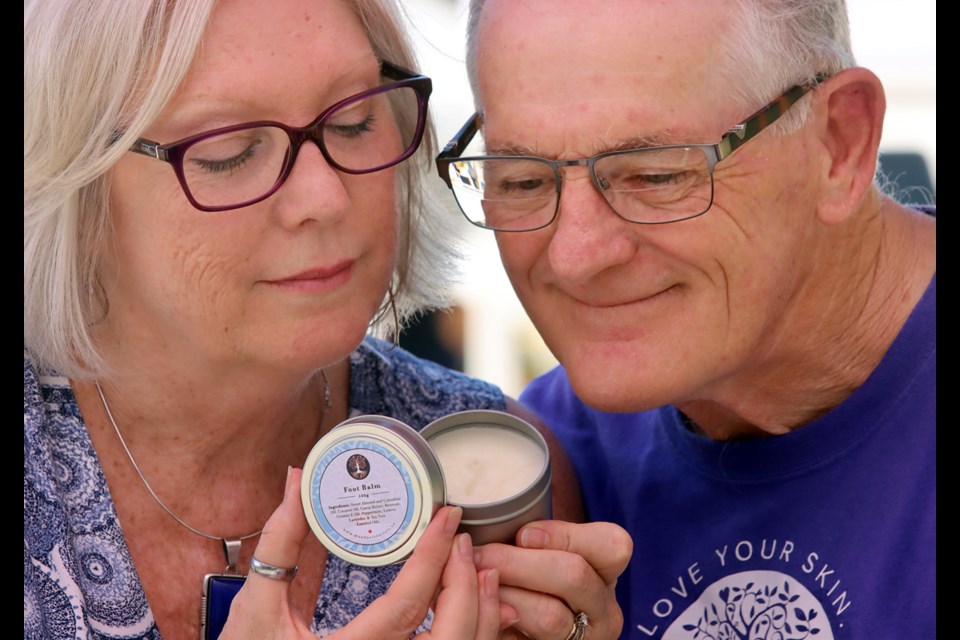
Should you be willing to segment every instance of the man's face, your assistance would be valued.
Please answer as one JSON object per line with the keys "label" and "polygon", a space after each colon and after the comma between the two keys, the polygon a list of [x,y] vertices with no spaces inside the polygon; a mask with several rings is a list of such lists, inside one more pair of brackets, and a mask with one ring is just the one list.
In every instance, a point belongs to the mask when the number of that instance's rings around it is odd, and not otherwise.
{"label": "man's face", "polygon": [[[782,138],[768,130],[716,167],[714,203],[700,218],[662,225],[639,225],[619,219],[595,189],[584,167],[565,168],[558,218],[547,228],[530,232],[497,234],[504,266],[525,308],[551,350],[567,370],[577,395],[593,406],[610,411],[629,411],[694,400],[714,400],[779,362],[792,347],[783,343],[785,317],[792,315],[791,302],[806,283],[808,252],[817,234],[812,203],[817,173],[808,150],[813,141],[803,132]],[[725,59],[720,45],[733,11],[721,2],[578,2],[490,0],[482,15],[478,45],[478,79],[485,120],[483,132],[488,153],[522,153],[556,159],[573,159],[627,146],[717,142],[724,133],[763,104],[738,107],[732,97],[729,74],[718,73]]]}

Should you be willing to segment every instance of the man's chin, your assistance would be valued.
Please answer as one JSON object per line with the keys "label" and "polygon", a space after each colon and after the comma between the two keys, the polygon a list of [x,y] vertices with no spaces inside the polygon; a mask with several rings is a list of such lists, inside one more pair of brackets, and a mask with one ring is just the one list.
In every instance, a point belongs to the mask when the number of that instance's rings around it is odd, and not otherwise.
{"label": "man's chin", "polygon": [[645,391],[651,389],[652,385],[646,384],[642,381],[633,379],[629,376],[622,376],[611,375],[612,368],[608,368],[604,375],[592,375],[588,372],[581,371],[581,375],[571,375],[571,368],[566,368],[567,374],[574,392],[580,400],[593,409],[610,413],[629,413],[649,410],[665,404],[658,394],[651,394]]}

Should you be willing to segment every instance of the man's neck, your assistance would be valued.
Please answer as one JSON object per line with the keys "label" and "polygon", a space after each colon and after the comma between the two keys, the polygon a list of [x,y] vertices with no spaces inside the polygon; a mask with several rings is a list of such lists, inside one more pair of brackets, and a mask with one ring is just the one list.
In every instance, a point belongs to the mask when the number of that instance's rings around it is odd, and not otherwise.
{"label": "man's neck", "polygon": [[935,221],[927,216],[909,210],[885,198],[879,198],[871,210],[861,210],[861,218],[842,231],[812,259],[816,265],[792,308],[792,316],[777,329],[777,334],[745,369],[711,386],[696,397],[676,404],[698,431],[713,439],[722,440],[779,435],[800,427],[824,415],[852,394],[878,365],[923,294],[935,270],[936,252]]}

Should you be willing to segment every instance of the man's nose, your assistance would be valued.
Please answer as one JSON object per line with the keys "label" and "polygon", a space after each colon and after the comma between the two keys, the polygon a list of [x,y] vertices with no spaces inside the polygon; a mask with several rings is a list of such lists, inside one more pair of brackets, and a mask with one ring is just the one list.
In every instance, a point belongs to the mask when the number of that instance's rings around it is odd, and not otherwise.
{"label": "man's nose", "polygon": [[626,226],[631,224],[617,215],[607,202],[586,169],[567,169],[563,175],[557,219],[548,251],[551,266],[556,275],[571,285],[586,284],[596,275],[607,269],[630,261],[636,253],[636,235]]}

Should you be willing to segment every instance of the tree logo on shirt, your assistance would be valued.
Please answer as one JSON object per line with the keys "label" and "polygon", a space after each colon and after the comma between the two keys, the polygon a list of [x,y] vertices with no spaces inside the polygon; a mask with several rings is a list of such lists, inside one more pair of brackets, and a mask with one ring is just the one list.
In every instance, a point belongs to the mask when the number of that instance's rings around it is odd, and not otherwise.
{"label": "tree logo on shirt", "polygon": [[773,571],[748,571],[727,576],[708,587],[697,600],[676,619],[663,636],[664,640],[803,640],[815,638],[819,640],[833,640],[833,633],[826,615],[818,600],[801,584],[785,574]]}

